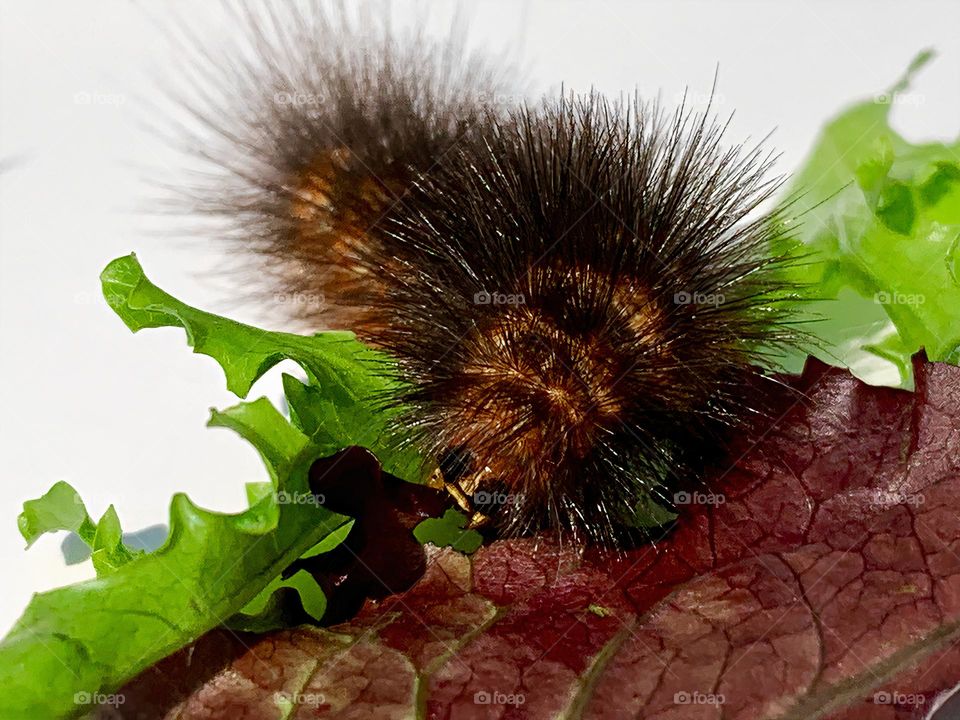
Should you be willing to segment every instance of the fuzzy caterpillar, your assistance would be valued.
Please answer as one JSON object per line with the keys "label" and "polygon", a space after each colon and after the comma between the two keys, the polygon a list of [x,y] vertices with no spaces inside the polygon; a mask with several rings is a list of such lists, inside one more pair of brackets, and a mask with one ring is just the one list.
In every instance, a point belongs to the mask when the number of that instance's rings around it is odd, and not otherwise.
{"label": "fuzzy caterpillar", "polygon": [[196,207],[232,222],[231,239],[260,260],[270,291],[325,299],[323,306],[297,305],[293,314],[313,329],[347,329],[393,356],[407,388],[402,395],[404,434],[440,463],[447,476],[505,536],[548,527],[569,530],[577,537],[614,545],[630,534],[630,519],[638,502],[648,495],[668,504],[673,489],[696,480],[712,457],[764,411],[762,367],[798,341],[779,272],[785,258],[770,256],[770,245],[784,233],[779,219],[758,212],[781,182],[770,176],[772,157],[760,147],[726,146],[723,126],[707,113],[669,112],[638,100],[573,94],[508,108],[487,100],[509,92],[504,73],[482,58],[467,56],[459,42],[434,43],[421,36],[397,38],[385,23],[367,35],[356,30],[343,12],[332,17],[310,4],[270,14],[273,37],[262,30],[254,12],[242,17],[261,56],[258,63],[219,61],[234,93],[200,113],[216,142],[203,141],[220,171],[212,182],[190,190]]}

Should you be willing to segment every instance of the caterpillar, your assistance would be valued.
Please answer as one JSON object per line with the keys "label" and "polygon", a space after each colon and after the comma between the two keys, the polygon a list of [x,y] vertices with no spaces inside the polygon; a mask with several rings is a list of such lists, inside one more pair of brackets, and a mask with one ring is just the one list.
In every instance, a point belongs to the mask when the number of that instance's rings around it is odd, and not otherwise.
{"label": "caterpillar", "polygon": [[509,64],[467,52],[460,36],[434,41],[420,32],[398,34],[380,18],[361,31],[346,11],[312,3],[259,13],[246,8],[235,13],[257,53],[223,52],[209,58],[228,91],[206,97],[197,144],[217,172],[187,191],[194,209],[228,220],[230,243],[254,259],[264,291],[324,301],[292,304],[285,311],[312,330],[346,329],[391,356],[403,389],[387,401],[404,407],[397,432],[435,460],[464,505],[490,519],[494,532],[511,537],[550,527],[584,541],[616,546],[632,535],[636,506],[649,497],[669,507],[674,489],[700,480],[710,459],[766,412],[762,391],[779,354],[800,341],[781,271],[788,258],[770,253],[772,244],[789,236],[786,222],[763,208],[784,179],[771,174],[775,156],[762,145],[727,145],[725,125],[708,111],[670,110],[633,96],[564,93],[529,103],[514,92]]}

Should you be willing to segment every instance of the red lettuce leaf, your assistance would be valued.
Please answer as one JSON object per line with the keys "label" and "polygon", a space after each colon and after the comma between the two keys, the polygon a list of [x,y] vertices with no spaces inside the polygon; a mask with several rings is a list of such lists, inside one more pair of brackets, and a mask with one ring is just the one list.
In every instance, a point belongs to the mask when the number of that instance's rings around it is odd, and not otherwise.
{"label": "red lettuce leaf", "polygon": [[201,719],[272,718],[578,718],[615,719],[771,718],[894,719],[923,718],[960,679],[960,453],[960,368],[915,358],[916,392],[867,386],[845,372],[811,361],[793,385],[798,390],[757,444],[734,447],[735,463],[716,477],[683,513],[665,539],[618,556],[575,550],[544,537],[492,543],[471,556],[432,548],[426,574],[407,592],[367,603],[353,620],[326,629],[301,628],[259,636],[215,632],[149,670],[120,691],[125,703],[103,710],[121,717]]}

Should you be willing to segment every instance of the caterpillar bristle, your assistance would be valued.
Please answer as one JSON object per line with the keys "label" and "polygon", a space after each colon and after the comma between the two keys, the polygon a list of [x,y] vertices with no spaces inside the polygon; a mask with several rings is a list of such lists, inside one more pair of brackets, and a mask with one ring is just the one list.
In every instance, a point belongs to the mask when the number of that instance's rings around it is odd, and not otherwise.
{"label": "caterpillar bristle", "polygon": [[[377,307],[358,300],[369,296],[366,272],[357,259],[362,254],[386,257],[377,237],[367,231],[388,211],[403,204],[406,191],[416,174],[428,171],[488,113],[483,100],[505,96],[511,67],[467,50],[461,18],[455,16],[449,35],[438,40],[417,29],[400,32],[393,30],[388,6],[364,4],[354,13],[343,3],[224,3],[229,15],[244,30],[239,41],[214,53],[187,37],[183,53],[197,55],[188,72],[202,99],[201,106],[187,108],[194,123],[192,150],[213,165],[214,181],[207,177],[183,190],[188,209],[196,215],[226,219],[215,231],[256,258],[256,273],[266,272],[273,283],[261,283],[263,304],[277,306],[291,319],[310,329],[378,327]],[[207,92],[210,82],[218,83],[218,92]],[[200,67],[216,68],[202,74]]]}
{"label": "caterpillar bristle", "polygon": [[771,159],[758,148],[721,148],[722,126],[682,111],[672,114],[636,100],[612,102],[593,94],[566,97],[499,119],[489,116],[483,130],[452,150],[444,164],[414,181],[404,206],[386,215],[374,229],[393,258],[400,258],[401,273],[372,254],[363,261],[377,281],[377,301],[388,321],[373,339],[398,359],[402,375],[414,384],[404,398],[406,425],[415,428],[421,445],[438,454],[452,447],[468,449],[473,467],[460,482],[469,494],[507,499],[490,510],[502,533],[519,534],[547,526],[561,527],[605,544],[617,544],[639,498],[653,494],[668,502],[672,487],[699,475],[710,448],[720,448],[750,417],[764,353],[790,344],[797,338],[782,302],[777,263],[767,251],[780,229],[755,211],[779,185],[767,177]]}
{"label": "caterpillar bristle", "polygon": [[[764,367],[800,340],[785,303],[791,289],[780,282],[782,258],[770,256],[770,246],[785,233],[780,222],[760,210],[779,186],[764,148],[724,145],[725,126],[709,114],[667,110],[632,97],[611,101],[594,92],[505,109],[482,100],[503,90],[498,74],[449,51],[441,65],[430,63],[429,43],[399,47],[389,33],[370,40],[336,37],[325,19],[318,30],[288,67],[265,61],[266,75],[246,74],[245,113],[224,135],[234,139],[226,181],[200,197],[208,209],[234,218],[240,239],[277,271],[269,285],[273,292],[319,294],[326,300],[321,311],[292,308],[315,329],[347,329],[393,356],[405,389],[389,401],[403,406],[401,435],[431,455],[504,536],[553,527],[609,547],[635,535],[631,523],[637,505],[647,496],[669,506],[673,489],[700,477],[709,459],[763,411]],[[320,106],[275,103],[277,86],[325,96]]]}

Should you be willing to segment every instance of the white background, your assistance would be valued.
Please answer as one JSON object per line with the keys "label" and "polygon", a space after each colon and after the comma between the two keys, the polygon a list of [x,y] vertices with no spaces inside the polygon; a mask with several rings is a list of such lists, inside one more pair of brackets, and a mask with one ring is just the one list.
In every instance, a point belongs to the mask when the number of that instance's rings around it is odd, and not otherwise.
{"label": "white background", "polygon": [[[185,489],[201,505],[228,511],[243,508],[243,483],[264,478],[256,454],[228,431],[204,429],[208,407],[233,404],[220,372],[211,359],[190,354],[180,330],[151,330],[132,336],[100,299],[98,273],[111,258],[136,250],[151,279],[190,304],[257,320],[252,308],[234,307],[214,271],[222,260],[208,244],[186,241],[149,214],[150,178],[175,170],[182,160],[175,149],[140,127],[160,80],[170,81],[170,49],[163,30],[173,12],[189,22],[212,44],[233,32],[206,3],[114,0],[5,0],[0,13],[0,155],[8,169],[0,178],[0,549],[4,591],[0,597],[0,633],[16,619],[32,593],[91,575],[88,565],[65,567],[59,554],[60,537],[45,537],[26,553],[15,521],[23,500],[41,495],[55,480],[68,480],[81,492],[95,518],[113,502],[127,531],[165,521],[171,493]],[[776,128],[772,141],[784,153],[780,168],[786,172],[800,165],[822,122],[851,101],[886,90],[920,49],[933,46],[940,55],[918,78],[913,89],[917,102],[895,108],[896,125],[912,139],[954,138],[960,126],[960,2],[721,2],[618,2],[611,0],[580,2],[503,0],[472,3],[471,36],[476,43],[511,49],[537,89],[595,87],[608,92],[634,89],[674,104],[686,86],[695,98],[704,97],[719,66],[718,112],[736,111],[730,138],[759,137]],[[276,396],[276,379],[268,377],[253,393]],[[393,3],[395,18],[411,17],[410,3]],[[445,18],[454,5],[432,2],[434,17]]]}

